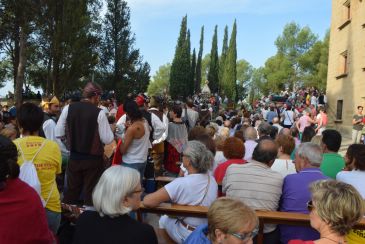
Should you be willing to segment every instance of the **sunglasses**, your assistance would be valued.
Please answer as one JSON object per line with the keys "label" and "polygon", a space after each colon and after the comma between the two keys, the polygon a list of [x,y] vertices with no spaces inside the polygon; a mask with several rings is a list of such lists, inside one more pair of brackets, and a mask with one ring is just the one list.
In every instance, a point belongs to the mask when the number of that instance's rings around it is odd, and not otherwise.
{"label": "sunglasses", "polygon": [[243,233],[231,233],[233,232],[227,233],[243,241],[249,240],[256,236],[258,233],[258,228],[256,228],[251,232],[241,234]]}
{"label": "sunglasses", "polygon": [[312,200],[311,200],[307,202],[307,208],[310,213],[314,208],[314,206]]}

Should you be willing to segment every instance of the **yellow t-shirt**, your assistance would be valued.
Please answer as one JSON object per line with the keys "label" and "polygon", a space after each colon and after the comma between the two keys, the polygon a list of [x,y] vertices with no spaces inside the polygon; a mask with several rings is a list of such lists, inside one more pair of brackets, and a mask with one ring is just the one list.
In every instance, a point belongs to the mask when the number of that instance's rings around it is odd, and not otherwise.
{"label": "yellow t-shirt", "polygon": [[33,162],[37,171],[38,177],[41,184],[41,194],[43,198],[46,202],[52,189],[52,193],[46,206],[47,210],[48,209],[55,212],[61,212],[60,195],[57,187],[56,180],[56,174],[61,174],[61,164],[62,162],[61,153],[58,145],[54,142],[41,137],[35,136],[26,136],[28,137],[20,138],[16,139],[14,142],[18,148],[19,153],[18,160],[18,164],[21,166],[23,163],[23,159],[20,153],[19,144],[24,154],[24,158],[27,160],[31,160],[42,144],[45,141],[43,148],[39,152]]}
{"label": "yellow t-shirt", "polygon": [[348,244],[356,244],[365,243],[365,230],[351,230],[349,234],[346,236],[346,240]]}

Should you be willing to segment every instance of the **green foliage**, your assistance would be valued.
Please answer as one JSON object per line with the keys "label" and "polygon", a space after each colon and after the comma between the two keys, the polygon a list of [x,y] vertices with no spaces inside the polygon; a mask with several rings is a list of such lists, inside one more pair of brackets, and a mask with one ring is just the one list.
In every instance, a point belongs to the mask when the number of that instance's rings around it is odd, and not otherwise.
{"label": "green foliage", "polygon": [[222,52],[220,57],[219,66],[219,92],[221,91],[221,87],[223,82],[223,76],[225,65],[225,61],[227,56],[228,46],[228,26],[225,26],[224,33],[223,43],[222,48]]}
{"label": "green foliage", "polygon": [[10,60],[5,59],[5,60],[0,61],[0,88],[4,87],[7,82],[7,81],[11,79],[12,65]]}
{"label": "green foliage", "polygon": [[170,94],[173,99],[180,98],[184,98],[191,94],[188,93],[188,87],[190,83],[191,79],[191,75],[190,52],[191,51],[187,49],[190,47],[190,41],[187,34],[187,15],[182,20],[179,37],[177,43],[175,54],[171,67],[170,78],[169,80],[170,86],[169,85]]}
{"label": "green foliage", "polygon": [[267,85],[270,91],[273,92],[279,92],[284,89],[285,89],[285,85],[290,84],[292,84],[292,80],[290,80],[294,78],[294,70],[292,64],[287,58],[285,55],[278,53],[278,54],[268,59],[265,63],[264,73],[267,80]]}
{"label": "green foliage", "polygon": [[101,75],[102,83],[106,89],[116,90],[118,97],[122,98],[129,92],[139,93],[145,91],[148,85],[150,77],[149,78],[150,67],[148,63],[142,61],[139,50],[134,48],[135,38],[130,26],[130,9],[127,5],[127,1],[111,0],[107,0],[107,12],[102,27],[103,38],[102,40],[99,71]]}
{"label": "green foliage", "polygon": [[[23,56],[26,60],[25,79],[26,86],[33,85],[41,88],[47,93],[61,94],[66,90],[74,90],[82,87],[86,81],[92,80],[95,73],[95,80],[100,82],[106,90],[111,89],[122,95],[131,90],[140,92],[145,90],[148,84],[150,68],[148,63],[143,62],[138,50],[134,49],[134,36],[131,32],[129,19],[130,11],[125,1],[113,0],[105,1],[107,5],[107,12],[101,24],[99,12],[102,4],[102,0],[65,0],[61,1],[55,0],[43,1],[21,0],[17,1],[4,0],[0,2],[0,62],[10,61],[12,65],[11,70],[1,68],[1,72],[6,72],[3,77],[11,77],[15,80],[16,72],[18,67],[20,54],[20,30],[26,30],[25,52]],[[26,28],[21,28],[23,22]]]}
{"label": "green foliage", "polygon": [[228,99],[232,101],[236,101],[237,99],[237,72],[236,65],[237,55],[236,42],[237,28],[236,21],[235,21],[233,26],[233,30],[232,31],[226,60],[225,61],[225,66],[223,74],[223,81],[222,86],[224,94],[226,95]]}
{"label": "green foliage", "polygon": [[170,74],[171,64],[168,63],[159,67],[159,69],[156,73],[152,78],[152,80],[149,84],[148,89],[148,93],[150,96],[157,95],[162,95],[166,93],[169,89],[168,84],[169,86],[169,82]]}
{"label": "green foliage", "polygon": [[311,86],[319,88],[321,91],[326,89],[327,76],[328,64],[329,40],[329,30],[323,40],[317,41],[312,47],[309,51],[302,56],[300,61],[301,65],[305,71],[304,79],[304,86]]}
{"label": "green foliage", "polygon": [[201,91],[202,75],[202,59],[203,51],[204,33],[204,26],[202,26],[201,29],[200,42],[198,56],[197,60],[195,76],[194,91],[195,93],[199,93]]}
{"label": "green foliage", "polygon": [[247,89],[248,84],[250,81],[252,76],[253,68],[247,61],[242,59],[243,60],[238,60],[236,65],[237,67],[237,82],[238,80],[237,89],[237,96],[240,98],[244,97],[248,91]]}
{"label": "green foliage", "polygon": [[206,54],[203,59],[202,62],[202,66],[201,70],[202,70],[201,76],[201,80],[200,87],[204,85],[206,80],[207,80],[209,71],[210,63],[211,63],[210,58],[210,54]]}
{"label": "green foliage", "polygon": [[[286,25],[281,36],[276,39],[275,44],[277,46],[278,52],[276,56],[282,61],[283,61],[285,57],[285,63],[281,63],[280,67],[281,67],[285,70],[277,70],[277,72],[281,73],[273,76],[279,77],[283,75],[287,78],[286,81],[291,83],[288,84],[291,87],[300,85],[304,78],[306,71],[306,67],[303,66],[302,58],[311,48],[317,40],[317,36],[313,34],[309,27],[302,28],[296,23],[293,22]],[[292,67],[293,72],[289,78],[282,73],[285,73],[288,75],[286,61],[288,61]],[[282,80],[280,84],[283,82]]]}
{"label": "green foliage", "polygon": [[191,61],[191,81],[189,87],[189,94],[194,94],[195,89],[196,77],[196,67],[197,69],[196,64],[197,66],[196,61],[196,52],[194,47],[192,56]]}
{"label": "green foliage", "polygon": [[261,67],[257,69],[254,69],[252,73],[252,74],[250,90],[250,101],[251,103],[254,99],[262,97],[260,96],[262,95],[268,95],[270,90],[268,86],[267,85],[267,81],[265,77],[264,67]]}
{"label": "green foliage", "polygon": [[210,56],[211,57],[209,71],[208,75],[209,87],[212,93],[214,93],[218,92],[219,84],[219,67],[218,48],[217,31],[218,27],[216,26],[215,25],[214,35],[213,35],[211,51]]}

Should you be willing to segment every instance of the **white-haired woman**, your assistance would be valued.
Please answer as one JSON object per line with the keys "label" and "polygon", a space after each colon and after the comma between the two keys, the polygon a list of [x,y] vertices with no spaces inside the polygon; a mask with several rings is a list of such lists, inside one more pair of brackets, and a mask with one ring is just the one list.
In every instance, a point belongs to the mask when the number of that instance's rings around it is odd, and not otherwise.
{"label": "white-haired woman", "polygon": [[94,207],[96,211],[86,211],[81,215],[76,225],[76,229],[73,242],[75,244],[80,244],[85,243],[89,244],[110,243],[126,243],[134,244],[157,243],[157,238],[152,226],[141,223],[131,218],[127,213],[138,208],[140,204],[141,194],[143,190],[140,183],[140,175],[138,171],[134,169],[117,165],[119,166],[113,166],[106,170],[101,177],[94,190],[92,195]]}
{"label": "white-haired woman", "polygon": [[[170,202],[183,205],[204,206],[209,206],[217,197],[217,184],[214,178],[207,171],[211,169],[214,158],[212,153],[207,149],[205,145],[198,141],[190,141],[187,143],[187,147],[183,152],[183,166],[188,170],[188,175],[176,179],[156,192],[146,196],[143,202],[146,207],[157,207],[160,203],[170,201]],[[169,238],[178,243],[183,243],[195,228],[199,225],[208,223],[205,218],[193,218],[189,217],[176,219],[165,215],[161,217],[159,222],[161,234],[168,238]],[[165,235],[167,231],[168,236]]]}

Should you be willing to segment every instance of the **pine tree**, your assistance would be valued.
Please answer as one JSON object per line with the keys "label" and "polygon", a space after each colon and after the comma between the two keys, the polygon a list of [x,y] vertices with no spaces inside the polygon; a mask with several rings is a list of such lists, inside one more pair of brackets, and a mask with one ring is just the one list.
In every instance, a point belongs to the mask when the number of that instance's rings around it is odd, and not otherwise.
{"label": "pine tree", "polygon": [[227,54],[227,57],[225,61],[225,64],[223,76],[223,82],[224,80],[223,87],[224,93],[228,98],[231,102],[236,100],[237,92],[237,83],[236,85],[237,76],[236,63],[237,57],[236,40],[237,30],[236,19],[234,22],[233,29],[231,35],[230,42]]}
{"label": "pine tree", "polygon": [[196,93],[200,93],[201,89],[201,84],[202,78],[201,80],[202,66],[202,59],[203,51],[204,33],[204,26],[202,26],[201,29],[200,43],[198,55],[196,67],[194,88],[194,92]]}
{"label": "pine tree", "polygon": [[189,87],[189,93],[190,95],[194,93],[194,87],[196,79],[195,77],[196,73],[195,75],[196,69],[196,52],[194,47],[193,51],[191,65],[191,81]]}
{"label": "pine tree", "polygon": [[187,97],[188,93],[186,88],[189,83],[191,79],[190,70],[191,70],[190,57],[190,52],[188,49],[190,46],[190,41],[187,37],[187,16],[184,16],[181,23],[180,34],[178,39],[174,58],[171,67],[169,83],[170,83],[170,94],[173,99],[182,98]]}
{"label": "pine tree", "polygon": [[209,87],[212,93],[216,93],[218,91],[219,79],[218,74],[219,76],[219,65],[218,52],[217,33],[218,26],[215,26],[215,29],[212,42],[211,55],[211,59],[209,71],[208,75]]}
{"label": "pine tree", "polygon": [[139,50],[134,48],[135,38],[131,30],[130,21],[130,9],[127,5],[127,1],[113,0],[107,0],[107,12],[103,24],[103,38],[101,52],[101,71],[105,74],[103,78],[109,82],[104,84],[104,88],[116,90],[119,97],[124,97],[129,92],[144,92],[148,85],[149,81],[149,74],[150,68],[148,63],[143,63],[140,56]]}
{"label": "pine tree", "polygon": [[222,87],[222,83],[224,83],[223,79],[223,75],[225,66],[226,56],[227,58],[228,46],[228,27],[226,24],[224,31],[224,38],[223,40],[222,51],[219,64],[219,92],[221,92]]}

